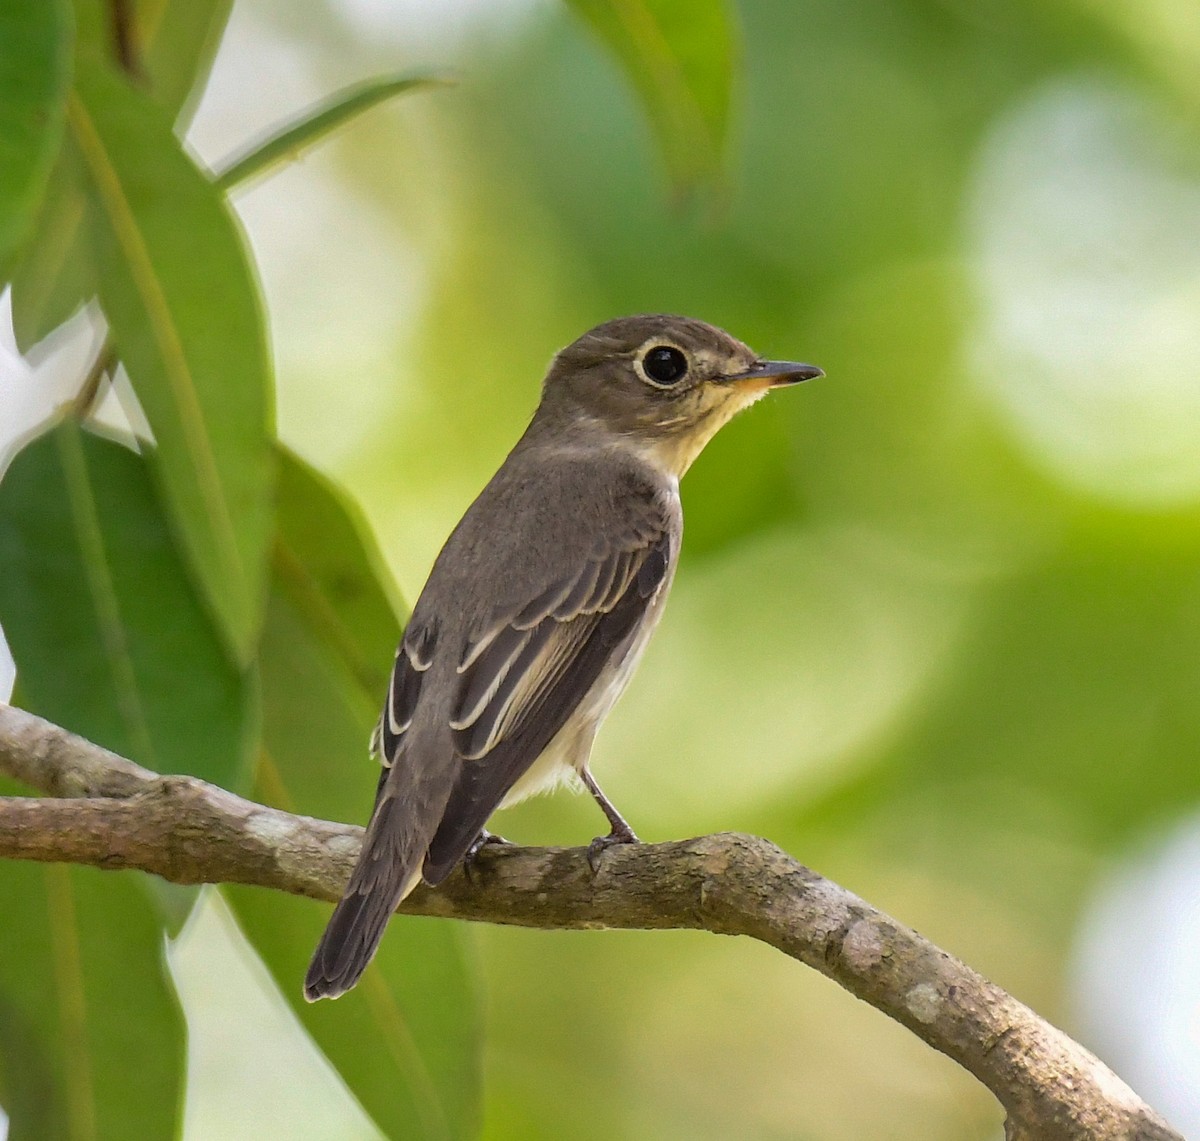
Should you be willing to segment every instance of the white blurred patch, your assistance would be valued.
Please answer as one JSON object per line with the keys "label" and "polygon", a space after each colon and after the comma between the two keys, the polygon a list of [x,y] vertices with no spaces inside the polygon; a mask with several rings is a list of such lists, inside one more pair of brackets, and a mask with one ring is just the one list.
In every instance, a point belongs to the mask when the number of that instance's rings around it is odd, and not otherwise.
{"label": "white blurred patch", "polygon": [[301,35],[288,37],[269,17],[268,6],[260,0],[241,0],[235,3],[210,73],[209,81],[185,132],[187,147],[212,169],[222,166],[226,160],[286,122],[330,92],[331,82],[323,82],[317,73],[318,58],[315,46]]}
{"label": "white blurred patch", "polygon": [[[394,354],[397,343],[421,309],[424,292],[422,267],[394,221],[339,175],[336,134],[290,163],[234,192],[233,204],[249,239],[264,294],[267,326],[277,376],[279,435],[323,466],[332,466],[352,455],[376,428],[381,406],[389,405],[397,382]],[[239,4],[226,33],[207,88],[188,133],[188,144],[215,168],[359,75],[331,81],[310,42],[287,39],[275,25],[258,18],[250,5]],[[385,122],[382,145],[389,145]]]}
{"label": "white blurred patch", "polygon": [[983,307],[969,354],[978,379],[1026,450],[1056,477],[1091,494],[1128,506],[1155,509],[1200,501],[1200,170],[1193,160],[1196,141],[1146,96],[1093,79],[1081,78],[1048,86],[997,124],[980,154],[970,198],[970,249]]}
{"label": "white blurred patch", "polygon": [[423,287],[419,262],[404,245],[389,219],[335,178],[314,168],[292,167],[242,197],[236,205],[253,245],[267,304],[267,321],[277,373],[279,431],[284,440],[329,466],[349,458],[376,429],[381,409],[390,406],[398,380],[394,359],[395,346],[420,309]]}
{"label": "white blurred patch", "polygon": [[83,309],[37,345],[28,358],[22,358],[17,350],[12,326],[10,292],[6,289],[0,296],[0,473],[8,465],[19,446],[47,425],[63,407],[76,397],[99,347],[104,327],[92,309]]}
{"label": "white blurred patch", "polygon": [[1082,920],[1072,973],[1073,1000],[1080,1037],[1186,1137],[1200,1137],[1200,921],[1200,817],[1194,818],[1116,868],[1097,890]]}
{"label": "white blurred patch", "polygon": [[380,1136],[295,1018],[218,894],[208,890],[178,938],[169,945],[168,962],[188,1024],[188,1070],[184,1141],[219,1137],[227,1141],[260,1141],[269,1137],[301,1141],[334,1138],[366,1141]]}
{"label": "white blurred patch", "polygon": [[547,0],[338,0],[336,7],[353,29],[367,41],[405,48],[407,56],[418,50],[422,58],[436,65],[459,59],[475,44],[486,43],[490,55],[505,42],[516,39],[534,12],[551,7]]}

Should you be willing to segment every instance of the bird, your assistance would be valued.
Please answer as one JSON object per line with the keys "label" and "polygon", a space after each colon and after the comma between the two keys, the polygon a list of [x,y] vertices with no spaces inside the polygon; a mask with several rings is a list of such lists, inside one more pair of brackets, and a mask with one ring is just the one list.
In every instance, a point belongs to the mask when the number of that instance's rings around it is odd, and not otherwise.
{"label": "bird", "polygon": [[824,375],[816,365],[764,359],[724,330],[693,318],[649,313],[611,320],[590,330],[554,356],[542,385],[541,398],[527,429],[450,535],[437,558],[400,641],[383,709],[370,746],[383,765],[357,865],[314,953],[303,987],[307,1000],[339,996],[354,986],[374,955],[393,911],[421,880],[433,886],[494,838],[485,827],[493,812],[560,783],[583,784],[605,815],[610,829],[587,849],[594,868],[608,845],[638,842],[634,831],[600,789],[588,767],[596,731],[626,685],[660,617],[675,573],[684,526],[678,482],[714,434],[738,412],[774,389]]}

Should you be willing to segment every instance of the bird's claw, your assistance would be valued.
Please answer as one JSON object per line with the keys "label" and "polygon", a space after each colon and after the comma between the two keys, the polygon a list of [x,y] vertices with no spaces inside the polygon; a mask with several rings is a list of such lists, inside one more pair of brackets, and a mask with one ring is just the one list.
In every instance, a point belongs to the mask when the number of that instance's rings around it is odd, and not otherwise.
{"label": "bird's claw", "polygon": [[486,847],[492,845],[515,846],[513,842],[499,835],[483,829],[468,848],[463,857],[463,870],[468,881],[473,882],[473,868],[481,851]]}
{"label": "bird's claw", "polygon": [[587,851],[587,860],[594,875],[598,870],[601,858],[608,849],[616,845],[640,843],[638,836],[626,825],[624,829],[614,827],[613,831],[606,835],[597,837],[590,842]]}

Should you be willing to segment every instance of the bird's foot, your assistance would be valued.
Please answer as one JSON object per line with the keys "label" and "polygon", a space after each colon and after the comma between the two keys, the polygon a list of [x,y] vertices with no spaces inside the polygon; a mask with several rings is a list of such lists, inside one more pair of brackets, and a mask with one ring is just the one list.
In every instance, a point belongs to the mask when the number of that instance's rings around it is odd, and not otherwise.
{"label": "bird's foot", "polygon": [[610,825],[610,831],[608,835],[595,838],[588,847],[587,858],[594,875],[597,871],[601,857],[608,848],[618,844],[635,844],[640,842],[630,826],[604,794],[586,767],[580,770],[580,778],[603,812]]}
{"label": "bird's foot", "polygon": [[630,827],[622,821],[622,827],[614,826],[613,830],[607,835],[596,837],[589,845],[587,851],[587,859],[593,873],[598,871],[600,861],[604,853],[610,848],[616,845],[640,843],[639,839]]}
{"label": "bird's foot", "polygon": [[463,856],[463,869],[467,880],[473,882],[473,870],[480,852],[487,846],[496,845],[515,846],[513,842],[501,836],[482,829],[477,837],[472,842]]}

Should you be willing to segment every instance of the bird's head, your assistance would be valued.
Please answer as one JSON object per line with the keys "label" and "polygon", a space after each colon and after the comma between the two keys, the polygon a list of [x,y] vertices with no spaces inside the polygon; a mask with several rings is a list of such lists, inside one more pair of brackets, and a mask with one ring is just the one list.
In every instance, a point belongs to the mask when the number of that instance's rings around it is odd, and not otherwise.
{"label": "bird's head", "polygon": [[737,412],[755,402],[772,389],[824,375],[815,365],[762,359],[747,346],[721,329],[695,319],[666,315],[643,315],[612,320],[593,329],[556,354],[545,380],[539,418],[553,419],[559,432],[611,435],[614,445],[626,447],[675,476],[681,476],[713,435]]}

